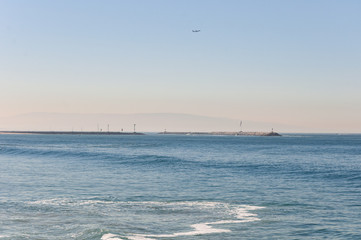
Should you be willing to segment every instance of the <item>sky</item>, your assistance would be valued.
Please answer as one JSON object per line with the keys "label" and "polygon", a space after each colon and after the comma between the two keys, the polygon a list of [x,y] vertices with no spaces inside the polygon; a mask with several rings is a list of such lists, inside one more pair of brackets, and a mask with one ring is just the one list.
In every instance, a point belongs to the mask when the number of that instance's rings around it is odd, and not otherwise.
{"label": "sky", "polygon": [[[133,114],[138,113],[180,113],[285,124],[335,132],[361,132],[361,1],[308,0],[196,0],[181,0],[177,1],[161,0],[97,0],[65,0],[61,1],[39,0],[0,0],[0,118],[32,112]],[[202,30],[193,34],[194,29]]]}

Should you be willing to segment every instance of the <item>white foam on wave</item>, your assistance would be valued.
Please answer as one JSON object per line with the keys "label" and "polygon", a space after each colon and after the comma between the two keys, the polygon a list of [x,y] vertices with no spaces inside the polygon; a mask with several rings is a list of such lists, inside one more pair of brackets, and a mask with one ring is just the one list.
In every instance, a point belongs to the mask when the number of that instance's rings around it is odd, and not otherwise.
{"label": "white foam on wave", "polygon": [[[128,239],[133,240],[153,240],[156,238],[172,238],[182,236],[190,236],[201,235],[219,233],[224,233],[231,232],[231,230],[227,229],[225,229],[215,228],[209,225],[217,224],[221,224],[221,222],[212,222],[208,223],[204,223],[194,224],[190,226],[194,229],[193,231],[183,232],[179,232],[168,234],[158,234],[152,235],[140,234],[136,234],[132,236],[127,236]],[[225,221],[222,223],[230,223],[239,222],[241,221]]]}
{"label": "white foam on wave", "polygon": [[249,212],[249,211],[258,210],[264,208],[264,207],[253,206],[245,205],[241,205],[240,207],[233,209],[231,209],[229,210],[231,214],[233,214],[239,219],[246,219],[252,221],[256,221],[260,219],[258,217],[257,219],[257,214]]}
{"label": "white foam on wave", "polygon": [[230,230],[226,229],[220,229],[214,228],[208,225],[212,223],[202,223],[198,224],[194,224],[190,226],[195,229],[193,231],[185,232],[180,232],[169,234],[148,235],[140,234],[136,234],[132,236],[127,236],[128,239],[133,240],[154,240],[154,238],[172,238],[182,236],[191,236],[208,234],[217,233],[223,233],[230,232]]}
{"label": "white foam on wave", "polygon": [[130,240],[154,240],[154,238],[145,237],[145,236],[138,234],[135,235],[126,237]]}
{"label": "white foam on wave", "polygon": [[61,199],[55,198],[53,199],[49,199],[33,201],[28,202],[29,204],[38,205],[63,205],[67,203],[67,200],[65,199]]}
{"label": "white foam on wave", "polygon": [[120,238],[119,239],[118,235],[113,234],[109,233],[108,234],[104,234],[101,238],[101,240],[124,240]]}
{"label": "white foam on wave", "polygon": [[117,204],[122,205],[141,206],[145,207],[150,206],[154,206],[177,207],[181,206],[182,207],[188,207],[209,208],[222,207],[226,204],[218,202],[202,202],[198,201],[174,202],[167,202],[147,201],[141,202],[119,201],[93,200],[80,200],[65,198],[54,198],[52,199],[46,199],[34,201],[29,201],[28,204],[37,205],[52,205],[56,206],[67,205],[73,206],[101,204]]}
{"label": "white foam on wave", "polygon": [[193,231],[185,232],[180,232],[171,234],[151,235],[148,236],[152,237],[156,237],[167,238],[181,236],[188,236],[201,235],[215,233],[221,233],[230,232],[230,230],[226,229],[220,229],[214,228],[208,224],[213,224],[211,223],[200,223],[198,224],[194,224],[190,226],[195,229]]}
{"label": "white foam on wave", "polygon": [[180,206],[193,207],[195,206],[203,208],[213,208],[219,205],[224,203],[216,202],[202,202],[198,201],[174,202],[165,202],[149,201],[145,201],[143,202],[126,202],[130,204],[143,205],[148,205],[167,206]]}
{"label": "white foam on wave", "polygon": [[97,205],[101,207],[108,206],[127,209],[129,208],[140,209],[147,209],[147,211],[152,211],[159,208],[170,213],[174,210],[204,211],[205,216],[209,216],[216,220],[211,222],[203,222],[190,225],[191,230],[171,233],[167,234],[132,234],[125,236],[116,235],[111,233],[105,234],[101,237],[101,240],[122,240],[122,238],[133,240],[152,240],[160,238],[175,238],[181,236],[190,236],[231,232],[231,230],[214,226],[218,225],[233,224],[251,222],[260,220],[257,215],[251,211],[262,209],[263,207],[247,205],[232,204],[223,202],[213,202],[191,201],[169,202],[147,201],[142,202],[120,201],[110,201],[90,199],[85,199],[81,200],[77,199],[61,198],[53,198],[55,199],[50,199],[27,202],[30,204],[46,205],[69,206],[90,206]]}
{"label": "white foam on wave", "polygon": [[109,201],[95,200],[85,200],[83,201],[82,201],[78,204],[81,205],[86,205],[101,204],[114,204],[114,202],[113,201]]}
{"label": "white foam on wave", "polygon": [[55,198],[53,199],[49,199],[33,201],[28,202],[29,204],[36,205],[43,205],[62,206],[67,206],[65,205],[72,206],[90,205],[99,204],[112,204],[116,203],[112,201],[92,200],[76,200],[65,198]]}
{"label": "white foam on wave", "polygon": [[135,234],[131,236],[127,236],[128,239],[133,240],[154,240],[158,238],[173,238],[181,236],[190,236],[210,234],[221,233],[227,233],[232,231],[228,229],[218,228],[213,227],[213,225],[228,224],[240,223],[251,222],[260,220],[255,213],[248,212],[254,210],[262,209],[263,207],[254,206],[246,205],[239,205],[235,207],[225,203],[211,202],[204,202],[206,203],[198,202],[182,202],[180,203],[164,203],[167,205],[174,205],[174,204],[186,206],[201,206],[205,207],[214,208],[218,207],[223,208],[227,211],[229,215],[233,216],[237,219],[224,220],[202,223],[194,224],[190,225],[194,230],[186,232],[179,232],[168,234]]}

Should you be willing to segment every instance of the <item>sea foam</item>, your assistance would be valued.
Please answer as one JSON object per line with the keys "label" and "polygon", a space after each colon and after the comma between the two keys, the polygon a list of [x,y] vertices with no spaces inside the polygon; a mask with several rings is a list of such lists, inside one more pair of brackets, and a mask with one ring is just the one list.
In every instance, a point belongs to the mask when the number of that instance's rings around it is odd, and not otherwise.
{"label": "sea foam", "polygon": [[196,207],[200,209],[221,209],[229,217],[234,219],[216,221],[212,222],[199,223],[190,225],[190,227],[194,229],[190,231],[178,232],[167,234],[136,234],[127,236],[125,237],[131,240],[152,240],[160,238],[173,238],[181,236],[190,236],[210,234],[221,233],[226,233],[231,232],[231,230],[222,228],[217,228],[213,225],[230,224],[250,222],[261,220],[257,216],[257,214],[249,212],[255,210],[262,209],[263,207],[254,206],[246,205],[234,205],[226,203],[216,202],[174,202],[170,203],[166,202],[142,202],[142,204],[151,204],[167,206],[171,206]]}
{"label": "sea foam", "polygon": [[101,240],[124,240],[118,237],[118,236],[114,234],[108,233],[109,234],[104,234],[101,238]]}
{"label": "sea foam", "polygon": [[107,206],[111,209],[127,209],[131,208],[136,209],[144,209],[148,211],[154,211],[154,209],[162,209],[162,211],[171,213],[173,211],[199,211],[207,218],[214,218],[215,221],[195,223],[188,225],[191,230],[162,234],[142,234],[136,233],[125,236],[118,235],[111,233],[104,234],[101,238],[101,240],[120,240],[124,239],[137,240],[152,240],[160,238],[173,238],[181,236],[190,236],[231,232],[231,230],[223,227],[216,227],[216,225],[221,225],[243,223],[257,221],[259,221],[258,215],[250,211],[262,209],[264,207],[246,205],[232,204],[223,202],[199,201],[160,202],[156,201],[120,201],[89,199],[79,200],[63,198],[56,198],[52,199],[42,200],[27,202],[32,205],[46,205],[69,206],[98,206],[102,208]]}

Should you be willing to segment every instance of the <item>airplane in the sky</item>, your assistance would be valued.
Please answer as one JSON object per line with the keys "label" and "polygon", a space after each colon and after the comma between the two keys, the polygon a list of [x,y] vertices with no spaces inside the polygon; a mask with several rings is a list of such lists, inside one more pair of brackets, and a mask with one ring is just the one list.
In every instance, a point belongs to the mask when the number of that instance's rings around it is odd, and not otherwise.
{"label": "airplane in the sky", "polygon": [[192,30],[192,32],[200,32],[200,30]]}

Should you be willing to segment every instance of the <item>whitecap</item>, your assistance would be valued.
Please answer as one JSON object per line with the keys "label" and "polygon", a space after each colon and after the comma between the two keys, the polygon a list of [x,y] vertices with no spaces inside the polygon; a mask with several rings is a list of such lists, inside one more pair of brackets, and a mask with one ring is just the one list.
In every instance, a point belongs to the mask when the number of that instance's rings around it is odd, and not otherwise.
{"label": "whitecap", "polygon": [[218,228],[213,227],[213,225],[230,224],[251,222],[260,220],[257,216],[257,214],[249,212],[255,210],[262,209],[263,207],[254,206],[246,205],[233,205],[225,203],[213,202],[188,202],[168,203],[148,202],[148,204],[170,205],[193,206],[211,208],[220,208],[229,215],[234,217],[236,219],[222,220],[211,222],[199,223],[190,225],[194,230],[186,232],[178,232],[167,234],[135,234],[127,237],[128,239],[135,240],[153,240],[159,238],[172,238],[180,236],[190,236],[210,234],[221,233],[227,233],[232,231],[228,229]]}
{"label": "whitecap", "polygon": [[[47,205],[70,206],[88,206],[99,205],[100,207],[113,204],[117,209],[123,209],[134,208],[138,210],[143,208],[149,211],[157,211],[153,209],[160,209],[163,211],[171,213],[175,210],[177,211],[182,210],[199,211],[203,212],[205,218],[208,216],[215,220],[208,222],[190,223],[191,230],[164,234],[130,234],[124,238],[132,240],[151,240],[161,238],[174,238],[180,236],[189,236],[232,232],[231,230],[223,227],[216,227],[215,225],[237,224],[256,221],[260,220],[257,214],[252,212],[263,208],[263,207],[247,205],[234,204],[222,202],[202,201],[186,201],[172,202],[150,201],[137,202],[127,201],[109,201],[94,199],[86,199],[80,200],[65,198],[55,198],[51,199],[41,200],[30,202],[30,204]],[[101,240],[121,240],[120,236],[109,233],[102,236]]]}
{"label": "whitecap", "polygon": [[108,234],[104,234],[101,238],[101,240],[124,240],[120,238],[119,239],[118,235],[113,234],[109,233]]}
{"label": "whitecap", "polygon": [[130,240],[154,240],[154,238],[145,237],[145,235],[136,234],[134,235],[126,237]]}
{"label": "whitecap", "polygon": [[33,201],[29,201],[28,204],[35,205],[41,205],[60,206],[67,206],[65,205],[72,206],[90,205],[101,204],[112,204],[116,203],[112,201],[92,200],[77,200],[65,198],[55,198],[53,199],[48,199]]}

